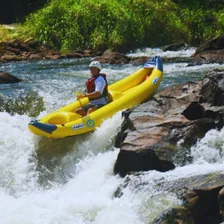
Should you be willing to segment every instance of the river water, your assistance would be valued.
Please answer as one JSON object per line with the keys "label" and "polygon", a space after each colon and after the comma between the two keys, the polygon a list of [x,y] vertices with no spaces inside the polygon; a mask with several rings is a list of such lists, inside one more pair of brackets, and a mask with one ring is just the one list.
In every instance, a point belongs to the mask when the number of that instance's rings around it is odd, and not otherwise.
{"label": "river water", "polygon": [[[154,171],[147,172],[141,175],[150,183],[138,189],[134,185],[125,187],[123,196],[119,198],[113,197],[114,192],[125,180],[113,174],[113,166],[120,149],[113,148],[114,138],[122,121],[120,112],[105,122],[93,133],[70,138],[53,140],[35,136],[29,132],[27,126],[29,122],[35,116],[29,111],[33,110],[42,116],[68,103],[72,102],[75,98],[74,91],[82,91],[86,79],[89,75],[88,66],[91,58],[84,59],[71,59],[8,63],[0,65],[0,70],[9,72],[23,79],[23,83],[0,85],[1,108],[8,102],[16,105],[10,109],[11,113],[0,112],[0,169],[1,173],[0,184],[0,224],[7,224],[115,224],[137,224],[150,223],[165,210],[174,205],[179,205],[183,203],[175,195],[156,188],[156,184],[161,181],[166,182],[199,174],[203,174],[224,169],[224,128],[220,131],[212,130],[190,150],[193,158],[193,163],[165,173]],[[188,81],[198,81],[209,71],[216,68],[224,69],[224,65],[214,64],[190,67],[186,67],[187,62],[164,63],[164,79],[159,89],[162,89],[171,85]],[[103,70],[108,76],[109,83],[116,81],[137,70],[142,66],[124,65],[110,65],[104,64]],[[195,49],[175,52],[163,52],[159,49],[146,48],[129,54],[133,56],[148,55],[148,56],[159,55],[163,57],[175,57],[186,58],[193,54]],[[17,111],[17,107],[25,107],[24,112]],[[135,177],[130,177],[134,182]],[[37,97],[41,101],[36,101]]]}

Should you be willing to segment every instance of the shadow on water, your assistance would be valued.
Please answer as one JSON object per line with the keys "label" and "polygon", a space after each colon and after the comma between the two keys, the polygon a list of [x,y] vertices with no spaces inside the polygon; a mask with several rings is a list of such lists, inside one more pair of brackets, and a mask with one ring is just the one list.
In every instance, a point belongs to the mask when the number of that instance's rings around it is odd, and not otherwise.
{"label": "shadow on water", "polygon": [[90,137],[91,133],[72,137],[68,137],[61,139],[51,139],[43,137],[35,137],[35,148],[36,154],[35,152],[36,167],[38,174],[38,182],[41,187],[45,188],[49,188],[56,184],[65,184],[72,176],[71,171],[72,169],[74,174],[74,168],[77,162],[82,158],[88,154],[90,149],[85,147],[85,143],[87,142]]}

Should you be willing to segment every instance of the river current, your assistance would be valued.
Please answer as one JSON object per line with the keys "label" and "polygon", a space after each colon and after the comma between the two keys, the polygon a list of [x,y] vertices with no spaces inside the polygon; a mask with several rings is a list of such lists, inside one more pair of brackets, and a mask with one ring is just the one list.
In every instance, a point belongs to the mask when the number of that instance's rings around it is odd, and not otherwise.
{"label": "river current", "polygon": [[[214,130],[209,131],[204,138],[191,148],[192,163],[165,173],[154,171],[145,172],[142,177],[150,183],[137,189],[129,185],[123,190],[124,194],[119,198],[113,197],[115,191],[125,180],[113,174],[113,166],[119,151],[114,145],[114,138],[119,129],[122,121],[120,112],[104,122],[95,132],[79,136],[55,140],[34,136],[28,129],[27,125],[34,115],[30,115],[29,108],[23,113],[17,113],[16,109],[12,113],[0,112],[0,169],[1,173],[0,182],[0,224],[123,224],[141,224],[150,223],[160,214],[174,205],[181,205],[182,201],[177,198],[175,194],[165,192],[165,190],[156,188],[156,184],[161,180],[165,182],[195,175],[224,170],[224,128],[220,131]],[[0,65],[0,70],[9,72],[25,81],[17,84],[8,84],[0,85],[0,95],[3,100],[0,103],[13,102],[18,101],[19,105],[24,104],[24,96],[31,94],[34,96],[29,104],[36,103],[35,98],[39,96],[44,103],[38,118],[75,100],[74,91],[82,91],[85,81],[89,75],[88,65],[91,58],[84,59],[72,59],[14,62]],[[218,68],[224,69],[224,65],[212,64],[191,67],[187,67],[187,62],[177,62],[173,63],[164,63],[164,78],[159,88],[160,89],[176,84],[188,81],[199,81],[208,71]],[[132,65],[114,65],[104,64],[102,72],[106,73],[110,84],[132,73],[141,67]],[[195,49],[175,52],[163,52],[159,49],[152,49],[149,48],[130,53],[131,56],[154,56],[187,58],[194,53]],[[134,180],[134,176],[129,177]]]}

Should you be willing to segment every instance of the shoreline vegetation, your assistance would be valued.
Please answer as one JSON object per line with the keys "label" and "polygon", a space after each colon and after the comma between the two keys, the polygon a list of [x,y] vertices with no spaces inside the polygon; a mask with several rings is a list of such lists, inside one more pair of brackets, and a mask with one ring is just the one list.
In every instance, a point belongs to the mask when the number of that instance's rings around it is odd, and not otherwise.
{"label": "shoreline vegetation", "polygon": [[0,25],[0,42],[8,41],[16,39],[20,39],[24,40],[32,38],[41,43],[47,45],[54,50],[63,53],[68,53],[76,50],[91,49],[95,51],[104,51],[108,49],[125,53],[137,48],[162,46],[173,43],[184,42],[192,46],[197,46],[207,40],[221,35],[224,29],[224,10],[219,0],[202,1],[191,1],[181,0],[177,1],[165,0],[154,0],[150,1],[146,0],[111,0],[113,1],[79,0],[74,1],[68,0],[51,0],[40,9],[28,15],[23,23],[12,24],[8,26]]}

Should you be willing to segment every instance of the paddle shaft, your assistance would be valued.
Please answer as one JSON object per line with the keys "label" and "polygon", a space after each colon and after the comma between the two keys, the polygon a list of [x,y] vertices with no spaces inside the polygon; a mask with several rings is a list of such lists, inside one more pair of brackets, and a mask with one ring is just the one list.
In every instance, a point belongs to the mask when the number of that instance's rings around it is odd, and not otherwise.
{"label": "paddle shaft", "polygon": [[78,99],[79,102],[82,109],[84,109],[83,105],[81,101],[81,99]]}

